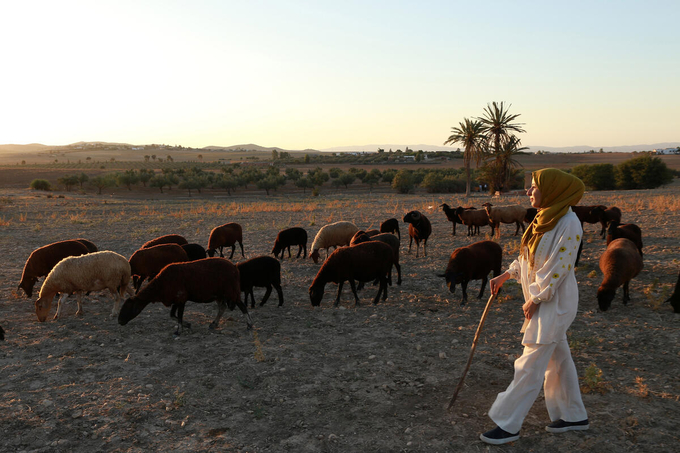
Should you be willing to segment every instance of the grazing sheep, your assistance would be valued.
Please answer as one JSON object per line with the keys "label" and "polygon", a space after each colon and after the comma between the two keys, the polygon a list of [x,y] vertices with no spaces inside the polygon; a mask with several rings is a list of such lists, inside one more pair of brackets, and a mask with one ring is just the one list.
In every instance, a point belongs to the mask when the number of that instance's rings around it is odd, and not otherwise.
{"label": "grazing sheep", "polygon": [[329,282],[338,283],[338,290],[334,306],[338,306],[344,282],[349,281],[355,300],[355,307],[360,303],[356,290],[355,281],[364,282],[379,280],[380,286],[373,303],[377,304],[381,296],[384,301],[387,297],[387,277],[394,263],[392,248],[383,242],[377,241],[369,241],[350,247],[343,247],[334,251],[323,264],[309,288],[310,299],[313,306],[319,306],[323,297],[325,285]]}
{"label": "grazing sheep", "polygon": [[187,255],[189,261],[194,261],[208,257],[206,251],[200,244],[192,243],[188,243],[190,244],[186,244],[180,245]]}
{"label": "grazing sheep", "polygon": [[680,272],[678,276],[673,294],[664,302],[670,303],[675,313],[680,313]]}
{"label": "grazing sheep", "polygon": [[32,295],[33,288],[39,277],[48,275],[53,268],[63,259],[70,256],[79,256],[89,253],[87,246],[80,240],[67,240],[46,245],[35,250],[31,253],[24,266],[21,279],[17,288],[23,289],[29,299]]}
{"label": "grazing sheep", "polygon": [[533,207],[529,207],[531,208],[527,208],[526,214],[524,218],[524,222],[528,223],[526,224],[531,224],[533,221],[538,212],[538,209]]}
{"label": "grazing sheep", "polygon": [[151,280],[168,264],[180,262],[190,261],[188,255],[182,246],[170,243],[168,244],[162,244],[137,250],[132,255],[129,260],[134,289],[137,294],[143,283],[147,278]]}
{"label": "grazing sheep", "polygon": [[[456,209],[452,209],[448,204],[444,203],[440,205],[447,218],[452,224],[452,235],[456,235],[456,224],[463,224],[460,218],[456,213]],[[477,208],[471,207],[465,207],[464,210],[473,210]]]}
{"label": "grazing sheep", "polygon": [[643,256],[642,247],[643,247],[641,230],[636,224],[625,224],[621,225],[617,220],[612,220],[608,226],[606,241],[608,246],[613,240],[620,238],[626,238],[631,240],[637,247],[641,256]]}
{"label": "grazing sheep", "polygon": [[[468,236],[472,236],[480,233],[480,227],[490,225],[488,214],[485,209],[467,209],[459,206],[455,209],[455,213],[460,220],[460,222],[468,227]],[[493,227],[491,227],[491,231],[493,234]]]}
{"label": "grazing sheep", "polygon": [[371,229],[369,230],[365,230],[364,233],[365,234],[370,237],[372,237],[381,234],[381,232],[377,229]]}
{"label": "grazing sheep", "polygon": [[56,265],[48,275],[40,290],[39,298],[35,303],[36,313],[39,321],[44,323],[50,310],[53,299],[57,293],[61,294],[54,320],[61,316],[62,301],[68,294],[76,293],[78,308],[76,315],[83,315],[81,299],[84,291],[100,291],[106,289],[110,291],[115,301],[112,312],[112,316],[118,313],[122,297],[124,292],[133,293],[128,285],[131,275],[130,265],[124,257],[112,251],[103,251],[79,256],[73,256],[65,258]]}
{"label": "grazing sheep", "polygon": [[235,244],[238,243],[241,249],[242,257],[245,257],[242,242],[242,227],[237,223],[232,222],[217,227],[212,230],[209,237],[209,243],[207,248],[207,252],[210,257],[214,256],[218,247],[220,252],[220,257],[223,257],[223,247],[231,247],[231,253],[229,259],[232,259],[235,251]]}
{"label": "grazing sheep", "polygon": [[75,239],[75,241],[81,242],[87,248],[90,253],[93,253],[99,251],[96,245],[90,241],[86,239],[80,238]]}
{"label": "grazing sheep", "polygon": [[583,230],[583,223],[588,223],[592,224],[599,223],[600,219],[599,215],[593,214],[593,208],[600,208],[603,210],[607,210],[606,206],[600,205],[585,206],[581,205],[571,206],[572,211],[576,214],[580,221]]}
{"label": "grazing sheep", "polygon": [[444,277],[450,292],[454,293],[456,284],[461,283],[463,298],[460,306],[466,305],[467,300],[467,285],[470,280],[482,280],[481,288],[479,293],[478,298],[482,298],[486,286],[489,272],[493,272],[493,277],[500,275],[502,260],[502,249],[500,245],[493,241],[481,241],[468,246],[457,248],[451,255],[445,273],[438,276]]}
{"label": "grazing sheep", "polygon": [[514,235],[517,236],[520,229],[521,228],[523,233],[525,229],[523,221],[527,213],[524,207],[517,205],[497,207],[488,202],[482,205],[485,209],[488,215],[490,224],[492,228],[492,237],[493,235],[493,230],[496,229],[497,237],[500,237],[500,224],[503,223],[509,224],[516,223],[516,231]]}
{"label": "grazing sheep", "polygon": [[198,303],[205,303],[217,301],[218,311],[216,318],[210,325],[211,330],[218,326],[222,315],[228,306],[231,311],[237,306],[245,315],[248,330],[252,328],[252,323],[246,307],[241,300],[240,293],[239,271],[234,264],[223,258],[207,258],[202,260],[171,264],[166,267],[137,294],[126,300],[121,309],[118,319],[119,324],[124,325],[141,313],[149,303],[161,302],[166,306],[176,308],[178,325],[175,335],[179,336],[184,326],[190,328],[190,323],[183,322],[183,315],[186,302],[191,301]]}
{"label": "grazing sheep", "polygon": [[341,221],[323,226],[316,235],[311,248],[310,257],[313,259],[314,263],[318,263],[320,249],[326,249],[327,255],[329,247],[348,246],[353,235],[359,230],[353,223],[345,221]]}
{"label": "grazing sheep", "polygon": [[[400,240],[393,233],[384,233],[372,236],[367,235],[360,230],[354,236],[350,242],[350,246],[370,241],[378,241],[386,243],[392,248],[393,252],[394,266],[398,272],[397,284],[401,285],[402,282],[401,269],[399,262]],[[391,283],[391,275],[389,275],[387,280]]]}
{"label": "grazing sheep", "polygon": [[174,244],[183,245],[189,243],[183,236],[176,234],[169,234],[150,240],[145,243],[140,247],[141,249],[148,248],[158,245],[165,244]]}
{"label": "grazing sheep", "polygon": [[305,259],[307,252],[307,245],[308,235],[305,229],[300,227],[295,227],[286,229],[280,231],[277,236],[271,253],[277,258],[279,253],[281,253],[281,260],[283,260],[285,251],[287,248],[289,254],[289,258],[292,258],[290,247],[296,245],[300,248],[299,249],[296,258],[301,257]]}
{"label": "grazing sheep", "polygon": [[253,291],[253,287],[266,287],[266,292],[259,306],[263,306],[268,299],[272,291],[272,286],[276,289],[279,301],[279,307],[283,305],[284,299],[281,284],[281,265],[277,259],[267,256],[260,256],[238,263],[237,267],[239,271],[240,279],[240,290],[246,295],[244,300],[246,307],[248,303],[248,294],[251,298],[251,308],[254,308],[255,302]]}
{"label": "grazing sheep", "polygon": [[606,230],[609,223],[613,221],[621,222],[622,213],[619,208],[614,206],[603,210],[604,206],[597,206],[591,210],[591,215],[597,216],[602,228],[600,232],[600,235],[604,240],[606,236]]}
{"label": "grazing sheep", "polygon": [[432,231],[431,224],[428,218],[418,211],[409,211],[404,217],[403,221],[409,224],[408,231],[409,229],[409,255],[411,250],[411,246],[414,240],[416,244],[416,259],[418,256],[418,252],[420,244],[420,241],[423,241],[423,250],[424,256],[427,256],[426,249],[427,241]]}
{"label": "grazing sheep", "polygon": [[637,276],[643,267],[643,262],[637,247],[631,240],[624,238],[620,238],[612,241],[607,247],[600,258],[599,262],[599,266],[604,275],[603,280],[597,292],[598,305],[602,311],[606,311],[610,306],[618,287],[623,285],[623,303],[627,304],[630,299],[629,290],[629,284],[630,280]]}
{"label": "grazing sheep", "polygon": [[399,224],[398,220],[395,218],[390,218],[381,223],[380,228],[380,233],[396,233],[398,238],[400,239],[400,235]]}

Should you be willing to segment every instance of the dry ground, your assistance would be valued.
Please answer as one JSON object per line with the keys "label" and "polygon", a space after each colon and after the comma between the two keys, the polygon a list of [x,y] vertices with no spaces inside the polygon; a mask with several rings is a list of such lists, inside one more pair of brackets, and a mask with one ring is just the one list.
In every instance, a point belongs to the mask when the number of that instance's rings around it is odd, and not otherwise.
{"label": "dry ground", "polygon": [[[488,319],[463,391],[451,413],[444,410],[464,367],[485,300],[476,300],[479,282],[470,284],[468,306],[460,307],[460,288],[452,296],[439,277],[453,249],[480,239],[451,234],[451,225],[437,207],[440,203],[481,205],[488,197],[471,199],[421,195],[365,194],[359,199],[334,193],[320,197],[244,196],[220,199],[176,198],[162,200],[71,194],[48,197],[21,189],[0,188],[0,322],[7,336],[0,348],[0,451],[162,451],[339,452],[394,451],[460,452],[591,451],[678,451],[680,410],[680,318],[665,301],[680,269],[678,186],[656,191],[587,193],[582,204],[619,205],[626,221],[639,224],[644,232],[645,269],[631,284],[632,303],[622,306],[620,289],[610,311],[598,312],[595,294],[602,277],[596,262],[605,246],[594,225],[586,225],[584,256],[577,272],[582,303],[569,335],[591,422],[590,431],[552,435],[542,429],[549,420],[541,395],[525,421],[520,442],[490,449],[478,440],[479,433],[493,426],[486,414],[497,393],[503,391],[512,378],[512,362],[521,352],[521,288],[508,283]],[[279,309],[275,293],[266,305],[251,310],[255,328],[249,332],[239,311],[229,313],[216,331],[207,330],[216,307],[189,303],[184,317],[194,326],[175,341],[168,309],[155,303],[124,328],[108,317],[113,302],[104,292],[86,298],[83,317],[74,316],[75,302],[70,300],[64,318],[38,323],[32,301],[16,291],[25,260],[33,249],[58,240],[85,236],[101,248],[130,256],[145,240],[168,233],[178,233],[205,246],[211,227],[232,221],[243,225],[246,258],[269,253],[278,230],[299,224],[308,230],[311,239],[323,224],[343,219],[369,229],[388,217],[401,218],[410,209],[421,209],[434,223],[427,257],[408,254],[406,226],[402,226],[403,285],[390,287],[388,300],[375,306],[370,303],[376,289],[370,286],[361,293],[361,305],[355,308],[348,288],[344,292],[340,308],[331,307],[337,286],[329,284],[321,307],[312,308],[306,291],[319,267],[308,260],[285,260],[282,264],[285,304]],[[519,250],[512,226],[502,226],[505,268]],[[529,205],[525,197],[510,197],[493,203]]]}

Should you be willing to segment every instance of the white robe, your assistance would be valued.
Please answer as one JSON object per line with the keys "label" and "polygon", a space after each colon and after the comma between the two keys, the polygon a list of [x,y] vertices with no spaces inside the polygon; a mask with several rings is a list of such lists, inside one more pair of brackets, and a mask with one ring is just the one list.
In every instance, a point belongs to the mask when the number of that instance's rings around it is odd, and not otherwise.
{"label": "white robe", "polygon": [[532,268],[523,254],[510,265],[510,276],[521,281],[525,301],[532,300],[539,305],[531,320],[525,320],[522,330],[524,334],[522,343],[525,347],[522,355],[514,364],[515,371],[513,380],[505,392],[500,393],[489,411],[489,416],[499,427],[513,434],[519,431],[543,384],[546,404],[552,422],[560,419],[571,422],[587,419],[587,414],[582,402],[577,373],[569,349],[566,332],[575,317],[578,306],[578,288],[574,272],[574,265],[582,233],[580,222],[570,208],[551,231],[544,233],[539,243]]}

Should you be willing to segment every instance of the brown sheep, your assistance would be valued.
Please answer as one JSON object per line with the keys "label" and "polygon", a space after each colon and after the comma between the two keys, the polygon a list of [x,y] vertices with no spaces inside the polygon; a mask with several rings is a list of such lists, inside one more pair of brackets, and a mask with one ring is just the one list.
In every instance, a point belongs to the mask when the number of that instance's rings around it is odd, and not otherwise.
{"label": "brown sheep", "polygon": [[[397,236],[391,233],[384,233],[372,236],[367,235],[360,229],[354,236],[350,242],[350,246],[374,240],[386,243],[393,249],[394,266],[398,274],[397,284],[400,286],[402,282],[401,269],[399,262],[400,242]],[[391,285],[391,276],[390,274],[389,279]]]}
{"label": "brown sheep", "polygon": [[334,251],[323,264],[309,288],[310,299],[313,306],[319,306],[323,297],[325,285],[331,281],[339,285],[335,303],[338,307],[344,282],[349,281],[355,300],[355,306],[359,305],[359,300],[356,290],[355,281],[363,282],[379,280],[380,286],[373,303],[377,304],[381,296],[384,301],[387,297],[387,277],[393,265],[393,249],[383,242],[375,241],[370,241],[350,247],[341,247]]}
{"label": "brown sheep", "polygon": [[118,318],[119,324],[125,325],[131,320],[138,316],[149,303],[161,302],[167,307],[173,307],[177,312],[178,327],[174,335],[179,336],[183,327],[190,328],[190,323],[183,321],[183,315],[186,302],[207,303],[217,300],[218,306],[218,312],[216,318],[210,325],[210,329],[214,329],[218,326],[222,315],[227,307],[232,310],[237,306],[245,316],[248,330],[252,328],[252,322],[246,306],[241,300],[239,274],[238,270],[234,264],[223,258],[208,258],[201,260],[171,264],[167,266],[136,295],[126,300],[121,309]]}
{"label": "brown sheep", "polygon": [[621,225],[618,221],[614,220],[608,226],[606,241],[608,246],[613,240],[624,237],[631,240],[637,247],[641,256],[643,256],[642,248],[643,248],[641,228],[634,224],[625,224]]}
{"label": "brown sheep", "polygon": [[80,240],[67,240],[46,245],[35,250],[31,253],[25,264],[19,284],[18,288],[23,289],[27,296],[31,298],[33,288],[39,277],[48,275],[53,268],[63,259],[70,256],[78,256],[90,253],[88,247]]}
{"label": "brown sheep", "polygon": [[217,227],[212,230],[210,234],[208,246],[206,250],[210,257],[214,256],[219,247],[220,257],[223,257],[223,247],[231,247],[231,253],[229,259],[232,259],[235,251],[235,244],[238,243],[241,249],[242,257],[245,257],[242,242],[242,227],[237,223],[232,222]]}
{"label": "brown sheep", "polygon": [[602,206],[596,206],[591,212],[591,214],[597,216],[602,227],[600,233],[600,235],[604,240],[606,236],[606,230],[609,223],[613,221],[621,222],[622,213],[619,208],[614,206],[606,209]]}
{"label": "brown sheep", "polygon": [[599,266],[604,276],[603,280],[597,292],[597,296],[599,308],[603,311],[608,310],[619,286],[623,285],[623,303],[627,304],[630,299],[629,290],[629,284],[630,280],[637,276],[643,267],[643,262],[637,247],[631,240],[624,238],[620,238],[612,241],[607,247],[600,258],[599,262]]}
{"label": "brown sheep", "polygon": [[183,245],[189,243],[183,236],[176,234],[168,234],[148,241],[140,247],[142,249],[152,247],[157,245],[166,244],[174,244]]}
{"label": "brown sheep", "polygon": [[432,231],[431,223],[427,217],[418,211],[409,211],[404,217],[403,221],[409,224],[409,234],[410,238],[409,243],[409,255],[410,253],[412,244],[415,239],[416,246],[416,259],[418,256],[418,252],[421,240],[423,243],[423,250],[424,256],[427,256],[426,249],[428,239]]}
{"label": "brown sheep", "polygon": [[526,215],[526,208],[518,205],[506,206],[497,207],[488,202],[482,205],[485,209],[488,215],[490,224],[492,228],[492,237],[493,235],[493,230],[496,230],[497,237],[500,237],[500,224],[503,223],[509,224],[516,223],[516,231],[514,235],[517,236],[521,227],[523,233],[525,229],[523,221]]}
{"label": "brown sheep", "polygon": [[400,233],[398,220],[395,218],[390,218],[381,223],[380,228],[380,233],[396,233],[398,238],[400,239]]}
{"label": "brown sheep", "polygon": [[[452,235],[456,235],[456,224],[462,224],[460,217],[456,213],[456,209],[452,209],[448,204],[444,203],[439,206],[443,209],[442,210],[446,216],[448,221],[452,222]],[[474,210],[477,208],[471,207],[465,207],[464,210]]]}
{"label": "brown sheep", "polygon": [[179,244],[167,243],[137,250],[132,255],[129,260],[134,288],[136,293],[138,293],[143,283],[147,278],[151,280],[167,265],[173,263],[190,261],[186,251]]}
{"label": "brown sheep", "polygon": [[454,293],[456,284],[461,283],[463,298],[460,305],[463,306],[467,301],[467,285],[470,280],[482,280],[482,282],[478,298],[482,297],[486,286],[489,272],[493,272],[493,277],[500,275],[502,260],[502,249],[500,245],[493,241],[481,241],[468,246],[457,248],[451,255],[445,273],[438,276],[444,277],[450,292]]}
{"label": "brown sheep", "polygon": [[[459,206],[455,210],[455,212],[462,224],[468,226],[468,236],[473,236],[480,233],[480,227],[490,225],[488,214],[485,209],[468,209]],[[493,227],[491,227],[491,231],[493,234]]]}

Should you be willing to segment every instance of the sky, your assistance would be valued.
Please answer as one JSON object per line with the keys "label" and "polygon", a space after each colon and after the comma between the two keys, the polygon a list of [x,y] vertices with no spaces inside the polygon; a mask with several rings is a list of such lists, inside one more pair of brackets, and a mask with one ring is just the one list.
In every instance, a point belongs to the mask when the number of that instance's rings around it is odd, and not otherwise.
{"label": "sky", "polygon": [[0,144],[30,144],[64,145],[83,140],[145,144],[155,143],[196,147],[253,144],[296,150],[388,143],[442,145],[462,119],[482,116],[489,102],[504,102],[527,132],[519,135],[523,145],[561,147],[583,145],[599,147],[680,141],[680,1],[579,0],[567,2],[489,0],[482,2],[452,0],[382,1],[142,0],[52,1],[1,1],[0,7]]}

